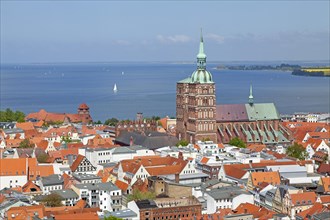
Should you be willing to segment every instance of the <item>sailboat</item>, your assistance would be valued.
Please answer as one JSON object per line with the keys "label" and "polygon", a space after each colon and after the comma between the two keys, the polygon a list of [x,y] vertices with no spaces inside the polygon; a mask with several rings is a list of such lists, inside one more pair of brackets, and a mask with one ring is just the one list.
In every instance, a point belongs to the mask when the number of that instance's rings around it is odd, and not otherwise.
{"label": "sailboat", "polygon": [[114,84],[113,92],[114,90],[115,94],[118,90],[116,84]]}

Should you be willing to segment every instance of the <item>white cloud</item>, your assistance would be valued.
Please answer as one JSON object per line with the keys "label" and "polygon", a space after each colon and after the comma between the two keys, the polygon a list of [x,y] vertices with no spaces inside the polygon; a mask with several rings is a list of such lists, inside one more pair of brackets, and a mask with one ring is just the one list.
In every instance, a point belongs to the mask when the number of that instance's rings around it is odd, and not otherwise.
{"label": "white cloud", "polygon": [[225,39],[223,36],[211,33],[207,34],[206,33],[205,38],[207,38],[213,40],[217,43],[220,44],[224,43],[224,39]]}
{"label": "white cloud", "polygon": [[157,38],[157,40],[163,43],[186,43],[192,40],[191,39],[189,36],[184,35],[180,35],[168,36],[158,35]]}

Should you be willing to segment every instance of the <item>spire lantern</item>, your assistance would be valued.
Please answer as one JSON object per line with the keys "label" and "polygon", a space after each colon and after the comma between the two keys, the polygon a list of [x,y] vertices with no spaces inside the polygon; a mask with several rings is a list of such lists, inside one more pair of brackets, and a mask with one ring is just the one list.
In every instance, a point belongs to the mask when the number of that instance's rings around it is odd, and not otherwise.
{"label": "spire lantern", "polygon": [[254,101],[253,93],[252,86],[251,84],[250,86],[250,94],[248,100],[248,101],[250,105],[253,105]]}
{"label": "spire lantern", "polygon": [[203,39],[202,28],[201,30],[200,42],[199,49],[199,53],[197,55],[197,61],[198,69],[205,69],[206,67],[206,54],[204,52],[204,46]]}

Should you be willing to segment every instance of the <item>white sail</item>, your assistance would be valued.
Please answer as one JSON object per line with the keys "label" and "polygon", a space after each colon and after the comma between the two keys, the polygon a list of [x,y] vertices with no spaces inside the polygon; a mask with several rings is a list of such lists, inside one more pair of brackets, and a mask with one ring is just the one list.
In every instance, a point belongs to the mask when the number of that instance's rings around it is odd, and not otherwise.
{"label": "white sail", "polygon": [[114,84],[114,86],[113,91],[116,92],[118,91],[116,84]]}

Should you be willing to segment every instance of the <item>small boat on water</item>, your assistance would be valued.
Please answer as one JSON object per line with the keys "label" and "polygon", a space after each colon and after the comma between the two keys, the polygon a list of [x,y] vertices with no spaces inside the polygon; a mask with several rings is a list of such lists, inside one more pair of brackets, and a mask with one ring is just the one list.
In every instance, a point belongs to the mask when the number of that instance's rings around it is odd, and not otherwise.
{"label": "small boat on water", "polygon": [[116,93],[118,91],[117,86],[115,83],[114,86],[113,91]]}

